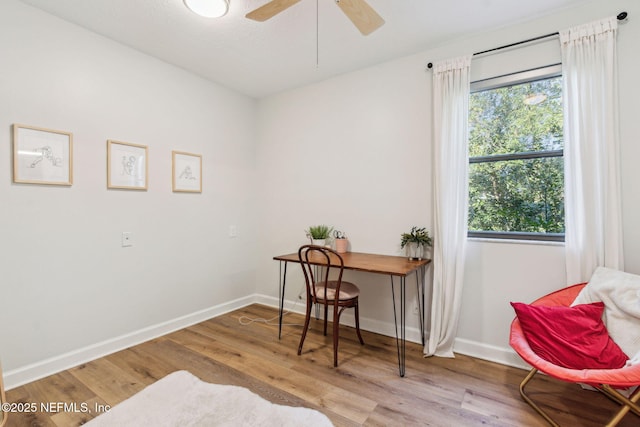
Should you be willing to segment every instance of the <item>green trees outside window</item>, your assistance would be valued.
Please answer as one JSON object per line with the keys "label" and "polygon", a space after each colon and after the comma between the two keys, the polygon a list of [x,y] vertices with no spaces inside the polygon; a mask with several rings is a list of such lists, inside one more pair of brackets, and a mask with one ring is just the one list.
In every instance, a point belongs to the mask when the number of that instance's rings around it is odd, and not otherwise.
{"label": "green trees outside window", "polygon": [[550,240],[563,240],[564,230],[563,116],[561,75],[476,91],[470,95],[469,188],[469,236],[480,236]]}

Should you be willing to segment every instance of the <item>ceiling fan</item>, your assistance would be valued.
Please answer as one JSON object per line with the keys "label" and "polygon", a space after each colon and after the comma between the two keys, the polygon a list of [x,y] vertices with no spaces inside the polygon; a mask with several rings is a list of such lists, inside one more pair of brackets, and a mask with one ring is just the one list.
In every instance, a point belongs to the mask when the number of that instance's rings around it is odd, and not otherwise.
{"label": "ceiling fan", "polygon": [[[336,4],[340,7],[345,14],[359,30],[363,35],[367,35],[374,31],[384,24],[384,20],[372,7],[367,4],[365,0],[334,0]],[[272,0],[264,5],[246,14],[246,18],[262,22],[269,19],[299,2],[300,0]]]}

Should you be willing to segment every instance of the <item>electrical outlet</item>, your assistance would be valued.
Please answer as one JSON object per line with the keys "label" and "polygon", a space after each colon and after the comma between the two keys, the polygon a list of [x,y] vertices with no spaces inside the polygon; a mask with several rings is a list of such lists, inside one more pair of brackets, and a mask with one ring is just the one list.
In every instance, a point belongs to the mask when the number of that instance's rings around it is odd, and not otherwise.
{"label": "electrical outlet", "polygon": [[413,309],[413,314],[415,315],[419,315],[419,309],[418,302],[414,302]]}

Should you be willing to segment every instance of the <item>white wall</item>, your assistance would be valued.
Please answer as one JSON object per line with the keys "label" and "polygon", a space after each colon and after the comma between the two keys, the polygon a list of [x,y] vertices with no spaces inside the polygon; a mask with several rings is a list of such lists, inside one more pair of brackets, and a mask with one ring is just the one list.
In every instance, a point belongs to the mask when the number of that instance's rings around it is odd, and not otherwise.
{"label": "white wall", "polygon": [[[305,228],[323,222],[347,233],[352,251],[400,255],[400,234],[415,225],[429,226],[430,177],[429,172],[430,153],[425,139],[429,132],[428,87],[425,73],[415,58],[406,58],[272,97],[261,101],[259,115],[258,174],[261,178],[258,204],[263,207],[261,219],[265,233],[261,238],[258,292],[277,296],[278,264],[269,258],[274,255],[296,251],[300,244],[305,243]],[[355,281],[362,287],[361,300],[362,325],[365,329],[382,328],[390,334],[392,330],[388,322],[393,316],[389,278],[371,274],[355,274]],[[291,266],[290,271],[298,274],[297,280],[289,279],[287,298],[294,299],[302,283],[299,266]],[[417,326],[417,316],[409,315],[408,326]],[[409,298],[416,296],[412,285]]]}
{"label": "white wall", "polygon": [[[424,70],[427,62],[498,46],[628,10],[631,19],[620,28],[619,43],[623,194],[627,271],[640,273],[640,228],[634,224],[640,201],[633,187],[640,174],[634,160],[640,157],[640,121],[636,119],[640,87],[636,80],[640,63],[632,45],[640,38],[640,6],[633,0],[595,1],[554,16],[481,35],[265,99],[257,102],[12,0],[0,2],[0,158],[0,260],[0,354],[9,388],[124,346],[253,301],[273,303],[277,300],[278,266],[272,256],[293,251],[303,242],[307,226],[325,222],[347,232],[354,251],[400,255],[399,236],[413,225],[431,226],[431,73]],[[515,364],[507,343],[511,300],[527,301],[564,284],[563,246],[470,241],[457,350]],[[19,123],[69,131],[74,133],[74,185],[68,188],[11,183],[11,123]],[[106,190],[106,139],[149,145],[149,191],[141,192]],[[354,272],[348,277],[361,284],[363,327],[391,335],[392,331],[389,278]],[[171,149],[203,154],[205,188],[202,194],[175,194],[170,187]],[[474,73],[489,73],[507,63],[522,64],[544,60],[554,52],[545,44],[473,61]],[[294,300],[301,287],[300,274],[291,268],[287,299]],[[133,231],[134,247],[120,247],[121,232]],[[409,338],[416,339],[417,317],[408,311]],[[239,237],[229,239],[228,226],[238,225]],[[409,301],[415,300],[414,286],[409,281]]]}
{"label": "white wall", "polygon": [[[14,0],[0,2],[0,208],[0,355],[9,387],[89,357],[214,314],[235,305],[254,292],[255,256],[250,237],[255,231],[255,101],[46,14]],[[74,144],[74,184],[70,187],[12,184],[11,126],[14,122],[73,132]],[[106,142],[107,138],[149,146],[149,191],[106,190]],[[203,155],[203,193],[197,194],[171,192],[171,154],[175,149]],[[121,232],[133,232],[133,247],[121,248]],[[228,226],[237,225],[240,236],[229,239]]]}
{"label": "white wall", "polygon": [[[640,178],[637,166],[639,125],[636,115],[640,89],[637,80],[639,60],[633,44],[640,39],[640,4],[632,0],[618,0],[606,2],[591,2],[549,17],[482,34],[425,52],[267,98],[260,102],[258,128],[258,174],[261,178],[259,204],[263,206],[258,271],[258,292],[277,297],[278,265],[269,259],[276,254],[291,252],[304,240],[303,230],[311,224],[326,223],[345,231],[350,236],[353,251],[399,255],[400,234],[414,225],[431,227],[431,73],[424,68],[428,62],[492,48],[627,11],[630,15],[629,22],[620,26],[619,47],[623,193],[626,260],[628,271],[640,273],[639,230],[635,220],[639,199],[631,186]],[[508,346],[508,332],[513,313],[508,301],[528,301],[564,285],[564,250],[563,245],[470,241],[462,309],[456,351],[513,364],[520,363]],[[559,44],[556,40],[474,59],[472,66],[474,78],[515,67],[529,68],[560,61]],[[363,286],[361,313],[365,327],[387,333],[392,322],[389,279],[355,272],[352,279]],[[292,281],[286,298],[294,299],[299,289]],[[415,317],[409,314],[409,326],[415,329]]]}

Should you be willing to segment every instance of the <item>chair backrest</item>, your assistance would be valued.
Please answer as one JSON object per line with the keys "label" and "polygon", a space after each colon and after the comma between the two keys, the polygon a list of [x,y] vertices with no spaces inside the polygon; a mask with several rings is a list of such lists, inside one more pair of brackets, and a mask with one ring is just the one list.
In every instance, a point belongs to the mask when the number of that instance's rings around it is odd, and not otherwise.
{"label": "chair backrest", "polygon": [[320,287],[324,290],[324,295],[316,295],[316,283],[327,283],[331,280],[336,282],[335,291],[335,303],[338,301],[344,266],[344,262],[340,254],[332,249],[327,247],[314,245],[304,245],[299,248],[298,255],[303,271],[307,288],[307,295],[313,296],[314,300],[320,299],[327,300],[327,286]]}

